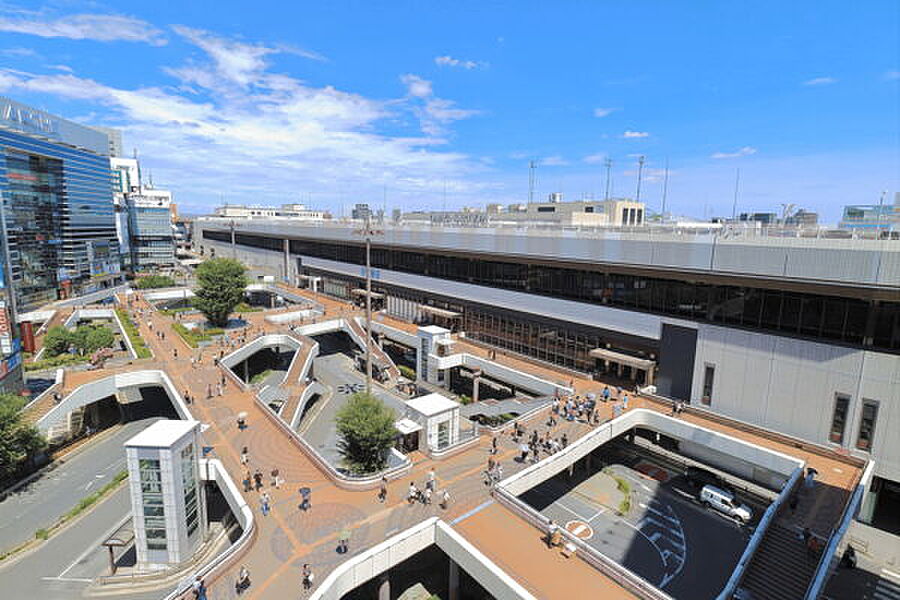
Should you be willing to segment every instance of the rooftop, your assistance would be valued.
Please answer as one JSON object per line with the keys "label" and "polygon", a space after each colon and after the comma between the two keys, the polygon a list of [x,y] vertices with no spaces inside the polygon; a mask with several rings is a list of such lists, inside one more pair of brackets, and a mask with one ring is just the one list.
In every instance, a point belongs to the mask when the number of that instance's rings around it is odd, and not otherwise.
{"label": "rooftop", "polygon": [[432,393],[405,402],[408,407],[427,417],[443,413],[458,407],[458,403],[438,393]]}
{"label": "rooftop", "polygon": [[159,420],[144,430],[125,442],[125,447],[137,447],[166,448],[171,446],[187,434],[199,426],[201,422],[194,420]]}

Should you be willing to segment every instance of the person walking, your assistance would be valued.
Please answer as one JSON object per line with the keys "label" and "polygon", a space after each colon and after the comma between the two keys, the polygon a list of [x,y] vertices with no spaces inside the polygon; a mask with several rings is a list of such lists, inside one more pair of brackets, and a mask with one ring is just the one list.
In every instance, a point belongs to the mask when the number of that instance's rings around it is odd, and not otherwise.
{"label": "person walking", "polygon": [[271,479],[271,484],[275,489],[279,489],[280,485],[279,470],[276,466],[270,471]]}
{"label": "person walking", "polygon": [[498,439],[495,435],[492,439],[491,448],[491,454],[495,456],[498,452]]}
{"label": "person walking", "polygon": [[436,490],[436,475],[433,467],[427,472],[426,486],[426,490],[432,491],[432,492]]}
{"label": "person walking", "polygon": [[253,476],[255,484],[255,490],[258,491],[263,487],[262,481],[263,477],[262,472],[257,468]]}
{"label": "person walking", "polygon": [[554,521],[550,520],[548,524],[547,535],[545,539],[548,548],[552,549],[555,544],[555,539],[557,535],[558,531],[558,527]]}
{"label": "person walking", "polygon": [[243,446],[240,457],[240,461],[242,465],[246,466],[248,464],[249,460],[249,451],[247,446]]}
{"label": "person walking", "polygon": [[271,500],[268,492],[264,491],[261,496],[261,509],[263,516],[267,516],[270,510],[270,502]]}
{"label": "person walking", "polygon": [[197,575],[192,585],[192,589],[196,600],[207,600],[207,589],[204,581],[200,575]]}
{"label": "person walking", "polygon": [[450,499],[449,491],[445,488],[446,489],[442,490],[440,503],[439,504],[442,509],[446,510],[448,507]]}
{"label": "person walking", "polygon": [[382,476],[380,483],[378,498],[379,502],[384,503],[387,497],[387,480],[386,476]]}
{"label": "person walking", "polygon": [[309,563],[304,563],[302,570],[302,585],[305,591],[309,591],[313,585],[314,575],[310,566]]}

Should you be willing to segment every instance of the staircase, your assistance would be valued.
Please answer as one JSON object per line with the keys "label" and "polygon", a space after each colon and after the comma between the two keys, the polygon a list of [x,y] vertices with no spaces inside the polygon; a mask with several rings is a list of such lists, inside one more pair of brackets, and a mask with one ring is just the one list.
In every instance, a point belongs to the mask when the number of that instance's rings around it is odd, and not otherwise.
{"label": "staircase", "polygon": [[[389,365],[388,370],[389,379],[384,384],[389,387],[393,387],[393,385],[400,376],[399,370],[387,354],[378,345],[374,340],[370,340],[372,355],[385,364]],[[352,316],[345,319],[350,328],[361,341],[365,341],[368,337],[364,328]]]}
{"label": "staircase", "polygon": [[805,544],[795,531],[787,528],[776,520],[769,527],[747,570],[740,587],[750,592],[753,600],[803,600],[818,565],[819,557],[808,556]]}

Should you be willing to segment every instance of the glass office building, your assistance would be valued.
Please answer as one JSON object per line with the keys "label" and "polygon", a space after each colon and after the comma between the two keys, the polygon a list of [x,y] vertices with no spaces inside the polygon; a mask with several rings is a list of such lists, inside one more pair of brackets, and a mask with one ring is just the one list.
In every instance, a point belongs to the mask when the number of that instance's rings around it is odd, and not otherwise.
{"label": "glass office building", "polygon": [[121,273],[109,159],[109,141],[106,134],[59,118],[0,97],[0,190],[3,200],[5,262],[14,296],[15,309],[21,312],[36,308],[48,302],[108,287],[120,281]]}

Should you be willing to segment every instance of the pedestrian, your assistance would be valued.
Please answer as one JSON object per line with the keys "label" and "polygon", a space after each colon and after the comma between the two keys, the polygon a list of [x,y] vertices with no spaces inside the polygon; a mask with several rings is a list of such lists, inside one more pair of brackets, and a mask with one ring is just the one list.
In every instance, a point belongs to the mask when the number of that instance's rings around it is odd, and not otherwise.
{"label": "pedestrian", "polygon": [[302,498],[301,503],[301,509],[305,511],[309,510],[311,507],[311,491],[309,487],[305,487],[300,489]]}
{"label": "pedestrian", "polygon": [[207,590],[204,581],[200,575],[197,575],[192,585],[195,600],[207,600]]}
{"label": "pedestrian", "polygon": [[491,452],[492,455],[496,455],[498,451],[498,440],[496,436],[495,435],[492,439]]}
{"label": "pedestrian", "polygon": [[378,496],[379,502],[384,503],[387,497],[387,478],[383,475],[381,479]]}
{"label": "pedestrian", "polygon": [[568,444],[568,438],[566,433],[563,433],[562,437],[561,438],[561,446],[562,448],[566,448]]}
{"label": "pedestrian", "polygon": [[445,488],[441,494],[440,507],[445,510],[448,508],[450,498],[449,491]]}
{"label": "pedestrian", "polygon": [[435,491],[436,487],[436,476],[435,472],[432,467],[428,472],[427,476],[426,485],[426,489],[431,491]]}
{"label": "pedestrian", "polygon": [[520,456],[520,462],[525,463],[526,460],[529,452],[529,447],[528,445],[523,443],[519,447],[521,455]]}
{"label": "pedestrian", "polygon": [[242,465],[247,465],[249,461],[249,454],[248,447],[244,446],[241,453],[240,460]]}
{"label": "pedestrian", "polygon": [[552,549],[555,544],[555,539],[558,533],[558,527],[553,520],[549,520],[547,532],[547,535],[545,539],[548,547]]}
{"label": "pedestrian", "polygon": [[622,405],[623,405],[623,409],[627,411],[628,407],[628,403],[629,399],[627,393],[623,396]]}
{"label": "pedestrian", "polygon": [[213,397],[212,390],[212,386],[213,385],[209,384],[207,386],[207,399],[211,399]]}
{"label": "pedestrian", "polygon": [[305,563],[302,568],[302,584],[305,591],[309,591],[313,584],[314,575],[310,566],[308,563]]}
{"label": "pedestrian", "polygon": [[248,492],[251,491],[252,482],[252,478],[251,474],[249,470],[247,470],[245,476],[243,480],[244,492]]}
{"label": "pedestrian", "polygon": [[263,492],[261,496],[261,509],[263,516],[267,516],[269,512],[270,508],[270,497],[268,492]]}
{"label": "pedestrian", "polygon": [[407,498],[409,505],[412,505],[417,499],[419,495],[419,492],[414,482],[410,482]]}
{"label": "pedestrian", "polygon": [[279,490],[280,485],[279,469],[275,466],[270,473],[272,480],[271,486]]}
{"label": "pedestrian", "polygon": [[262,473],[258,467],[253,476],[255,484],[255,490],[258,491],[263,487],[263,477]]}
{"label": "pedestrian", "polygon": [[426,487],[423,494],[422,500],[423,504],[428,505],[432,504],[431,503],[432,495],[432,491],[430,488]]}

